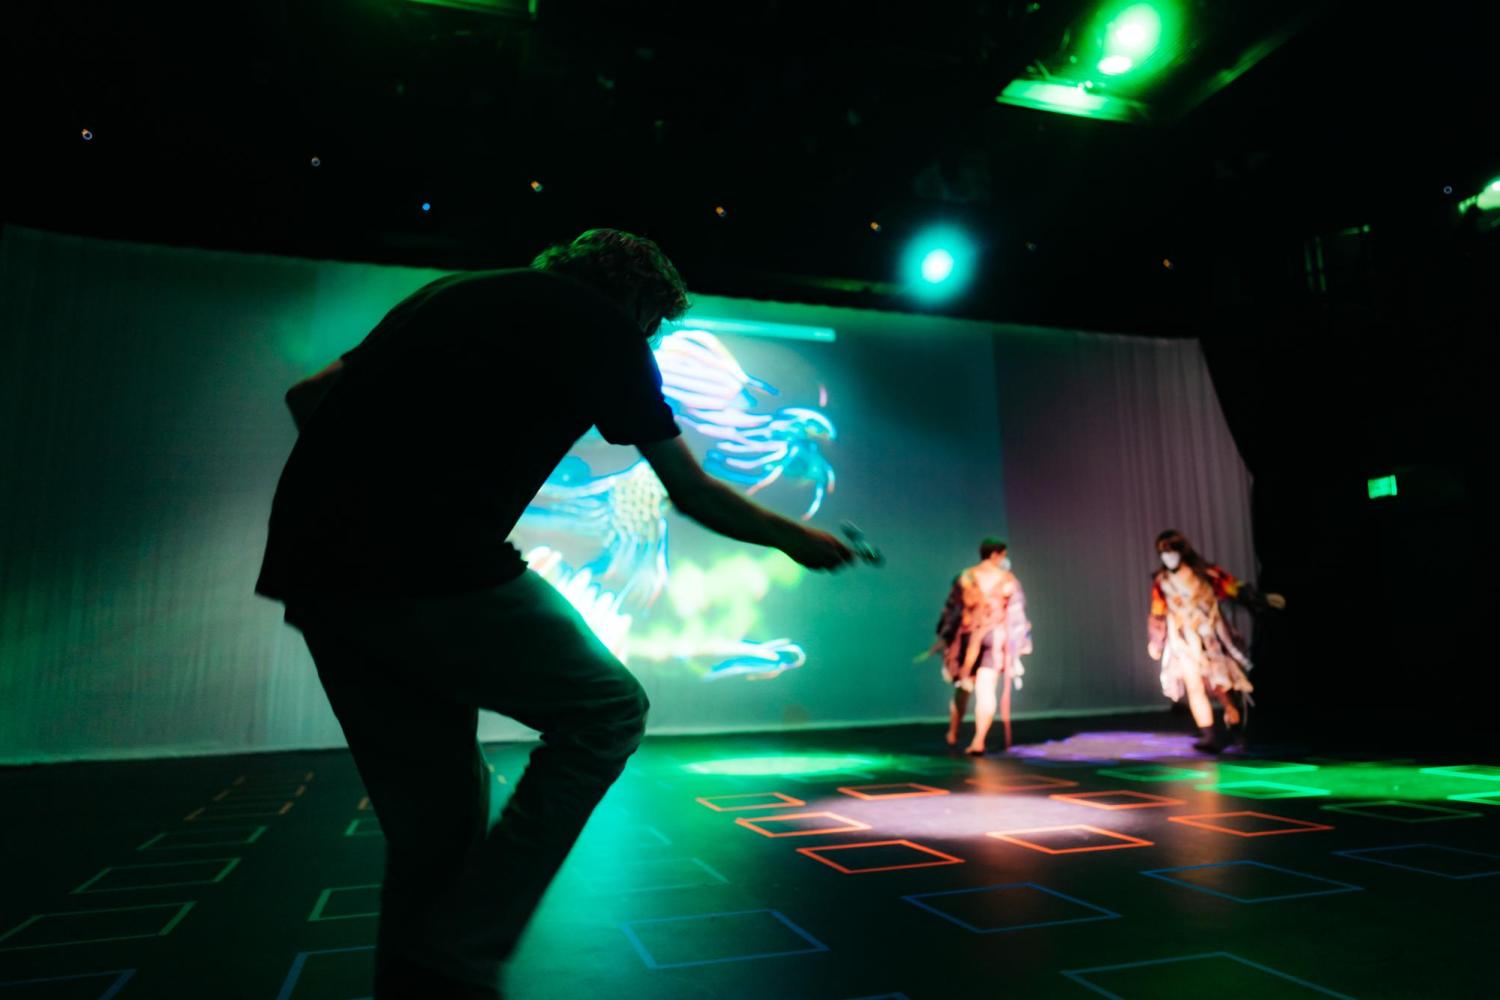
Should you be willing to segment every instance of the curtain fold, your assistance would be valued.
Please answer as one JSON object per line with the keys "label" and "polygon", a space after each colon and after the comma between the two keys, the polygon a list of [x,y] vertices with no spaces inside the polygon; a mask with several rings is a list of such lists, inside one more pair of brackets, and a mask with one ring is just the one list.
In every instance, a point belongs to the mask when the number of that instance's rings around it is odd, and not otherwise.
{"label": "curtain fold", "polygon": [[1149,579],[1157,564],[1153,539],[1166,528],[1181,529],[1203,555],[1245,580],[1256,577],[1249,507],[1250,478],[1231,437],[1196,341],[1171,341],[1049,330],[1001,333],[996,351],[1007,504],[1015,569],[1026,587],[1037,649],[1027,676],[1028,710],[1059,710],[1085,703],[1125,706],[1161,703],[1156,665],[1145,656]]}

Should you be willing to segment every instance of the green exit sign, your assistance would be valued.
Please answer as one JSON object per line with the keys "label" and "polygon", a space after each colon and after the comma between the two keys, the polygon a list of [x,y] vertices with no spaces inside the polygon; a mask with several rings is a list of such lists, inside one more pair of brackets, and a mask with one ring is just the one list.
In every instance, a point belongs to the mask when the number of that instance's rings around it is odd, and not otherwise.
{"label": "green exit sign", "polygon": [[1388,475],[1382,477],[1367,479],[1368,498],[1372,500],[1387,497],[1393,497],[1398,495],[1396,475]]}

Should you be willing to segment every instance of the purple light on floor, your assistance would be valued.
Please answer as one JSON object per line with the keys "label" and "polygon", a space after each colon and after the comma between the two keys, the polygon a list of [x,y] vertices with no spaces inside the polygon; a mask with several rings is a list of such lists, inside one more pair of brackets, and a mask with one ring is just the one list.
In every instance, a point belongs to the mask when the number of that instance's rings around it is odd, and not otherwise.
{"label": "purple light on floor", "polygon": [[[830,811],[871,826],[874,830],[846,837],[873,840],[903,838],[962,857],[971,858],[976,844],[982,852],[994,848],[990,833],[1025,828],[1031,829],[1083,823],[1150,838],[1149,830],[1159,822],[1146,814],[1155,810],[1125,810],[1109,812],[1081,807],[1076,803],[1052,798],[1053,793],[1078,791],[1076,786],[1003,792],[972,785],[954,784],[949,794],[882,801],[863,801],[839,794],[807,797],[808,806],[789,811],[804,812]],[[1019,771],[1007,767],[1004,772],[1015,778]],[[1028,860],[1035,862],[1047,856],[1038,854]],[[1018,858],[1031,854],[1020,850]]]}
{"label": "purple light on floor", "polygon": [[1198,756],[1192,745],[1196,737],[1189,734],[1131,731],[1080,732],[1064,739],[1035,744],[1023,744],[1012,747],[1008,756],[1036,761],[1079,762],[1107,763],[1119,760],[1151,760],[1161,758]]}

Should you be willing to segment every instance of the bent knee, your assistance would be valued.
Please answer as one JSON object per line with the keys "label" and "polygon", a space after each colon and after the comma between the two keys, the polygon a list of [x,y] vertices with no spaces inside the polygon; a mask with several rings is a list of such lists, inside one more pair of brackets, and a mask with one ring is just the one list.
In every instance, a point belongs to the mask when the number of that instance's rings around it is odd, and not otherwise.
{"label": "bent knee", "polygon": [[601,713],[598,722],[611,733],[616,741],[629,743],[632,751],[644,736],[650,701],[643,687],[635,677],[622,670],[618,689],[609,700],[607,708]]}
{"label": "bent knee", "polygon": [[630,690],[623,710],[626,721],[644,734],[647,718],[651,706],[649,698],[645,690],[638,680],[630,676]]}

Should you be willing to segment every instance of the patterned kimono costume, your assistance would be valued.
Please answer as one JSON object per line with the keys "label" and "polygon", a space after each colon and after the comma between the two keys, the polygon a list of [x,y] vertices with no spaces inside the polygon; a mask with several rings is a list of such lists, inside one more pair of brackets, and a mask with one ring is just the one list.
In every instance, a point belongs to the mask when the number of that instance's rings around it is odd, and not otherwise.
{"label": "patterned kimono costume", "polygon": [[1160,650],[1162,690],[1172,701],[1180,701],[1186,694],[1184,677],[1191,671],[1202,677],[1205,687],[1239,691],[1248,694],[1254,689],[1246,673],[1253,665],[1242,650],[1243,640],[1221,613],[1220,601],[1233,599],[1252,604],[1256,598],[1253,590],[1219,567],[1207,566],[1207,581],[1192,572],[1176,572],[1161,568],[1154,574],[1148,627],[1151,650]]}
{"label": "patterned kimono costume", "polygon": [[1017,578],[1008,572],[1004,582],[986,596],[971,572],[967,570],[954,581],[937,627],[937,634],[945,645],[942,674],[946,682],[973,692],[975,671],[985,667],[1000,669],[1014,679],[1015,689],[1021,689],[1024,671],[1020,657],[1032,653],[1031,627],[1025,612],[1025,596]]}

